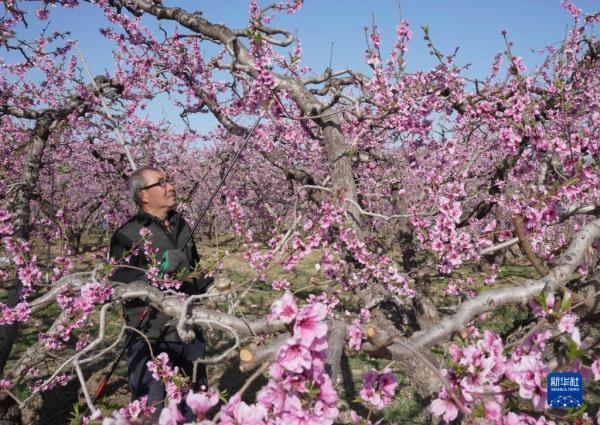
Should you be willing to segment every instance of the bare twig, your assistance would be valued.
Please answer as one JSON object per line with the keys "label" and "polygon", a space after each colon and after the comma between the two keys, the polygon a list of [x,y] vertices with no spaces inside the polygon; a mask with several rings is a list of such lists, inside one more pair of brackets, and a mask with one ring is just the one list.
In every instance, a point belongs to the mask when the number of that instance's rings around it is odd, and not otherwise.
{"label": "bare twig", "polygon": [[241,388],[238,393],[240,397],[241,397],[258,377],[261,376],[271,363],[270,362],[266,362],[261,365],[261,367],[256,370],[248,379]]}
{"label": "bare twig", "polygon": [[513,215],[512,219],[518,239],[519,239],[519,243],[523,251],[531,263],[541,276],[545,276],[548,274],[548,270],[546,268],[537,257],[534,253],[529,239],[526,235],[523,222],[523,218],[519,215]]}
{"label": "bare twig", "polygon": [[[132,171],[136,171],[137,167],[129,149],[126,144],[125,140],[119,128],[118,124],[110,112],[107,106],[103,97],[99,95],[102,107],[108,118],[112,124],[116,135],[118,139],[124,150],[132,170]],[[96,90],[100,93],[100,90],[94,78],[93,77],[82,52],[79,47],[79,42],[74,43],[75,47],[78,52],[85,70],[88,76]]]}
{"label": "bare twig", "polygon": [[513,238],[493,246],[483,249],[480,251],[480,255],[488,255],[500,250],[507,248],[516,244],[520,241],[519,240],[517,237]]}

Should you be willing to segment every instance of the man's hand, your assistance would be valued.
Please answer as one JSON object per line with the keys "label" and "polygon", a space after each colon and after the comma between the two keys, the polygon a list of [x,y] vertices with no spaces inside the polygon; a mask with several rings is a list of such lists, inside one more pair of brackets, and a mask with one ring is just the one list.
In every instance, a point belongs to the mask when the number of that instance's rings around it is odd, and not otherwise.
{"label": "man's hand", "polygon": [[183,251],[179,249],[174,249],[170,250],[166,250],[163,254],[160,264],[160,271],[164,273],[172,274],[181,271],[187,264],[187,258]]}

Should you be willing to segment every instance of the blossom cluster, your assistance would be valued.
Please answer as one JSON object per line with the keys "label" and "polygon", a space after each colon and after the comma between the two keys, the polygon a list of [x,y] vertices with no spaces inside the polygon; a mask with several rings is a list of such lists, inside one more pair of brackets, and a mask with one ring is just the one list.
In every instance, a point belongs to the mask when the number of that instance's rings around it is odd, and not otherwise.
{"label": "blossom cluster", "polygon": [[363,375],[363,383],[359,393],[360,398],[369,406],[378,410],[382,409],[391,403],[395,397],[395,392],[398,382],[395,376],[389,368],[387,368],[381,372],[374,369],[370,370]]}
{"label": "blossom cluster", "polygon": [[176,366],[172,367],[168,356],[166,353],[162,352],[156,356],[156,358],[147,362],[147,369],[151,372],[154,379],[164,383],[168,400],[178,403],[182,401],[183,396],[189,388],[189,384],[188,380],[180,375],[179,367]]}
{"label": "blossom cluster", "polygon": [[[500,336],[489,331],[484,332],[483,338],[470,345],[462,347],[453,344],[449,350],[451,361],[451,368],[442,370],[446,385],[431,405],[431,412],[436,416],[442,416],[446,423],[453,421],[461,411],[465,414],[479,416],[491,421],[504,424],[521,423],[554,424],[542,416],[536,419],[526,413],[504,412],[510,406],[510,400],[516,397],[530,401],[532,409],[540,412],[547,409],[546,378],[550,370],[549,366],[543,355],[544,347],[553,334],[550,330],[532,334],[525,342],[524,346],[515,346],[509,354]],[[589,367],[583,366],[581,359],[572,359],[569,370],[580,371],[584,377],[594,375],[594,379],[600,378],[600,374],[593,372],[599,367],[595,362]]]}
{"label": "blossom cluster", "polygon": [[[56,298],[56,302],[62,310],[68,313],[68,319],[57,325],[53,331],[38,334],[40,341],[47,347],[51,349],[58,349],[62,347],[62,343],[70,340],[76,330],[82,329],[87,322],[94,311],[95,306],[104,304],[114,294],[114,288],[106,283],[96,282],[89,282],[82,286],[79,294],[73,294],[67,285],[64,285],[59,288],[59,292]],[[82,334],[78,343],[79,348],[85,344],[85,334]]]}
{"label": "blossom cluster", "polygon": [[370,313],[368,309],[364,308],[361,309],[359,317],[355,319],[352,323],[348,328],[347,332],[348,338],[348,344],[350,348],[355,350],[360,351],[365,334],[363,330],[363,324],[370,322]]}
{"label": "blossom cluster", "polygon": [[325,322],[327,315],[327,307],[319,303],[306,305],[300,310],[289,292],[273,304],[271,319],[278,319],[292,325],[292,337],[279,349],[274,362],[269,369],[270,380],[257,396],[257,401],[265,410],[265,423],[300,423],[331,424],[338,415],[336,404],[337,395],[330,378],[325,369],[325,358],[327,346],[327,326]]}

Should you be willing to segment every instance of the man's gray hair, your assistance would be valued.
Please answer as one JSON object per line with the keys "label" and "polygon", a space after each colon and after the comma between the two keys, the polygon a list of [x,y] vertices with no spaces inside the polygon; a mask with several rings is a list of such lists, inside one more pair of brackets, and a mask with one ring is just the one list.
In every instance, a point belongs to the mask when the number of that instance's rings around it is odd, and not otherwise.
{"label": "man's gray hair", "polygon": [[146,186],[147,184],[145,177],[146,172],[151,171],[161,172],[162,171],[154,167],[149,166],[145,166],[138,169],[131,174],[128,179],[128,188],[130,192],[133,202],[140,207],[142,207],[142,203],[138,195],[139,190]]}

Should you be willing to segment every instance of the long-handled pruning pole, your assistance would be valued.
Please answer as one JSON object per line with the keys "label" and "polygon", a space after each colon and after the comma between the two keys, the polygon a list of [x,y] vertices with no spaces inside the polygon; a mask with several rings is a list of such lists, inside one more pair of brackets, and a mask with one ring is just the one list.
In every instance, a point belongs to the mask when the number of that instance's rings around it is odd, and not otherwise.
{"label": "long-handled pruning pole", "polygon": [[[100,383],[91,401],[94,402],[101,397],[110,378],[116,369],[120,361],[124,355],[127,347],[131,342],[133,338],[134,334],[131,332],[127,339],[124,347],[115,361],[112,365],[109,371]],[[149,308],[145,308],[141,314],[136,329],[140,329],[142,326],[149,312]]]}
{"label": "long-handled pruning pole", "polygon": [[[195,222],[181,249],[185,248],[192,238],[195,232],[205,216],[211,204],[235,165],[240,155],[247,145],[250,138],[266,114],[267,110],[265,110],[258,118],[253,125],[246,136],[242,145],[236,153],[229,167],[226,171],[216,188],[213,191],[208,201],[202,210],[198,218]],[[133,337],[133,333],[131,333],[128,338],[124,347],[104,378],[100,383],[93,397],[93,402],[94,402],[101,397],[110,378],[116,369]],[[136,329],[140,329],[142,326],[148,314],[148,307],[142,313]]]}
{"label": "long-handled pruning pole", "polygon": [[258,118],[253,125],[246,136],[242,145],[236,154],[228,168],[217,186],[213,191],[207,203],[206,203],[199,216],[192,227],[190,232],[183,245],[180,249],[184,249],[187,245],[193,236],[193,235],[202,221],[214,199],[225,182],[226,179],[235,165],[240,155],[247,145],[249,140],[252,135],[267,111],[265,110]]}

